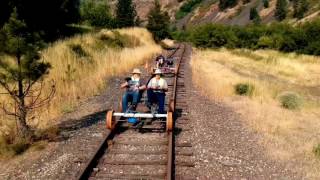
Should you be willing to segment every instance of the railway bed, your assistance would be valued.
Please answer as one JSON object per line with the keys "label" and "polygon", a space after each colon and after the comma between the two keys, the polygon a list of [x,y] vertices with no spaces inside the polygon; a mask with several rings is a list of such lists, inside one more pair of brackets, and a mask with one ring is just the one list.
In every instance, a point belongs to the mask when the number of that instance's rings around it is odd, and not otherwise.
{"label": "railway bed", "polygon": [[[81,171],[77,179],[88,179],[92,180],[101,179],[196,179],[187,172],[193,172],[194,164],[192,146],[191,142],[186,140],[179,136],[179,133],[187,129],[189,119],[184,111],[187,107],[186,94],[186,90],[184,84],[184,70],[185,63],[191,52],[191,46],[184,44],[179,44],[178,48],[176,48],[171,52],[167,52],[169,57],[175,57],[177,62],[176,67],[178,68],[177,75],[164,77],[168,83],[168,91],[166,95],[166,107],[170,106],[169,102],[173,100],[173,106],[175,110],[174,117],[174,126],[177,125],[177,128],[172,131],[166,131],[165,124],[154,121],[146,122],[141,128],[133,129],[129,123],[125,123],[120,125],[116,125],[115,129],[108,133],[92,158]],[[184,122],[182,125],[180,122]]]}

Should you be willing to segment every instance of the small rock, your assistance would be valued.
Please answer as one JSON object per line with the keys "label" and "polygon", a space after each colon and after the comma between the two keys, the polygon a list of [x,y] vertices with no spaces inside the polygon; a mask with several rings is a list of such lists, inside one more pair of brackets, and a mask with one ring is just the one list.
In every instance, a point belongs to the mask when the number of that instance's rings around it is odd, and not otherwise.
{"label": "small rock", "polygon": [[92,137],[103,137],[102,133],[94,133],[93,132]]}
{"label": "small rock", "polygon": [[93,168],[94,173],[95,172],[98,172],[99,170],[99,168]]}

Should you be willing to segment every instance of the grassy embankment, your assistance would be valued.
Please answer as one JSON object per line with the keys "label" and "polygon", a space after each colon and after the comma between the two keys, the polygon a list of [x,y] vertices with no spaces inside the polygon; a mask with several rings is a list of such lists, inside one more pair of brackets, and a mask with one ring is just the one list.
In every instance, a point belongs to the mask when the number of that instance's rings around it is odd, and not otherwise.
{"label": "grassy embankment", "polygon": [[[40,128],[46,128],[56,123],[56,119],[63,114],[69,112],[73,111],[76,106],[82,101],[89,97],[96,95],[108,86],[107,81],[109,78],[131,71],[132,68],[144,63],[156,53],[160,52],[161,48],[153,40],[152,36],[147,30],[140,28],[131,28],[112,31],[103,30],[98,33],[92,33],[81,35],[67,39],[58,41],[52,44],[46,49],[42,51],[43,60],[51,63],[52,67],[50,74],[45,77],[46,82],[55,81],[56,93],[51,103],[39,109],[33,114],[29,114],[30,124],[35,127]],[[0,118],[0,155],[8,150],[7,146],[13,138],[15,133],[15,121],[6,116],[1,113]],[[10,103],[10,99],[4,95],[0,95],[0,101]],[[45,88],[43,94],[49,90]]]}
{"label": "grassy embankment", "polygon": [[[247,50],[231,50],[222,49],[218,50],[196,50],[192,58],[193,80],[203,91],[206,95],[215,100],[220,101],[231,107],[242,116],[243,121],[256,132],[263,135],[262,145],[265,145],[267,152],[272,158],[287,162],[289,162],[289,168],[296,170],[302,169],[306,178],[311,179],[316,179],[320,177],[320,136],[319,132],[320,126],[320,57],[303,55],[280,53],[276,51],[266,50],[259,50],[255,51]],[[249,90],[243,97],[236,94],[236,86],[240,83],[247,86]]]}

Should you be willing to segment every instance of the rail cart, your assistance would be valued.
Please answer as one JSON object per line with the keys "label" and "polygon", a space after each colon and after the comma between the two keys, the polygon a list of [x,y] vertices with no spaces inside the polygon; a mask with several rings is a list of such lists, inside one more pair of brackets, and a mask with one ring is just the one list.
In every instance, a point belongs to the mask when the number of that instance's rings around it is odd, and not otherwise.
{"label": "rail cart", "polygon": [[167,57],[165,61],[163,66],[159,67],[160,66],[156,64],[155,63],[153,67],[151,67],[151,73],[154,73],[156,69],[160,69],[163,74],[166,75],[175,75],[177,73],[177,69],[175,64],[175,60],[176,61],[174,57]]}
{"label": "rail cart", "polygon": [[135,110],[132,110],[133,106],[132,107],[130,100],[128,105],[128,109],[126,112],[122,112],[122,106],[121,99],[119,105],[119,109],[117,112],[113,110],[109,110],[107,113],[106,118],[106,123],[107,129],[111,129],[110,130],[114,129],[117,123],[122,123],[127,122],[133,124],[137,124],[137,125],[141,124],[143,125],[148,120],[160,122],[165,124],[165,127],[166,131],[172,131],[173,125],[173,101],[169,101],[168,105],[164,106],[168,113],[164,114],[159,114],[157,113],[158,105],[154,104],[152,104],[151,109],[146,105],[146,97],[142,97]]}

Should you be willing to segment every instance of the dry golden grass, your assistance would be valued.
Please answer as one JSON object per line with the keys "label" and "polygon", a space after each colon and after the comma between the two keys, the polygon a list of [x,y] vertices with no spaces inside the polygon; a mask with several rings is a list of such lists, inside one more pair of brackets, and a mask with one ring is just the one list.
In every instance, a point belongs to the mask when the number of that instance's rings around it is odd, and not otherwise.
{"label": "dry golden grass", "polygon": [[173,47],[175,43],[175,41],[170,39],[166,39],[162,40],[163,43],[170,47]]}
{"label": "dry golden grass", "polygon": [[[51,63],[52,67],[50,74],[46,77],[46,81],[54,80],[56,87],[56,93],[50,104],[44,107],[33,114],[34,118],[30,123],[35,126],[42,128],[55,124],[56,119],[64,113],[72,111],[80,102],[91,96],[97,95],[103,89],[108,86],[107,81],[110,77],[126,73],[136,66],[143,64],[155,54],[160,52],[161,48],[154,42],[151,34],[146,29],[140,28],[132,28],[116,30],[121,34],[127,34],[127,41],[132,41],[129,48],[115,48],[109,47],[107,43],[98,39],[103,35],[109,37],[115,37],[115,33],[104,29],[98,33],[92,33],[81,35],[53,43],[46,49],[42,53],[43,60]],[[9,132],[11,125],[7,123],[7,117],[0,114],[0,133]],[[86,55],[82,56],[74,52],[71,47],[75,45],[80,46]],[[0,100],[10,101],[4,96],[0,96]]]}
{"label": "dry golden grass", "polygon": [[[289,163],[298,170],[303,169],[304,176],[308,179],[319,179],[320,175],[320,162],[312,151],[315,146],[320,143],[320,136],[319,132],[320,126],[320,57],[316,57],[312,56],[280,53],[275,51],[267,50],[252,51],[243,49],[237,50],[229,50],[222,49],[218,50],[196,50],[192,59],[193,81],[202,89],[204,93],[216,100],[221,101],[231,106],[243,117],[242,119],[255,131],[263,135],[263,142],[271,158],[278,159]],[[292,91],[297,93],[304,98],[303,106],[297,110],[288,110],[281,107],[278,96],[285,91]],[[246,83],[247,81],[255,86],[253,97],[244,97],[235,95],[234,86],[238,83]]]}

